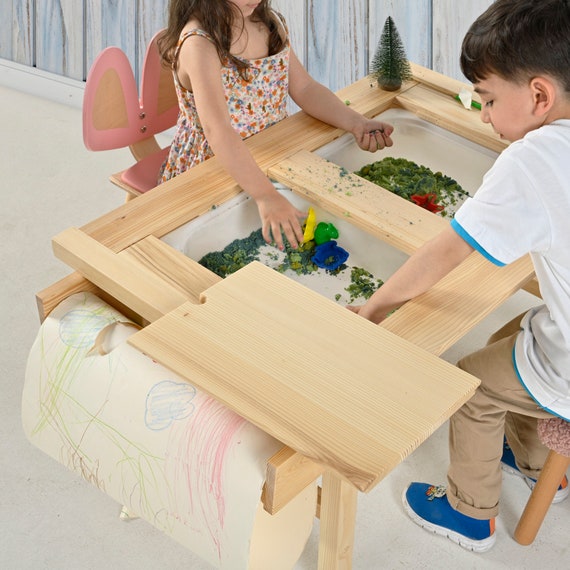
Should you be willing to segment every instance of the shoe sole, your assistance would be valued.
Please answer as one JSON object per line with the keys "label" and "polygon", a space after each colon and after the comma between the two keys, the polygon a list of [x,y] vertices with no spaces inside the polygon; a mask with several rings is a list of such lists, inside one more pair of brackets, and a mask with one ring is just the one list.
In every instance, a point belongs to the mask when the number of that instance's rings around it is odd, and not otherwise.
{"label": "shoe sole", "polygon": [[[531,491],[532,491],[536,484],[536,482],[531,479],[518,470],[505,463],[501,462],[501,469],[505,472],[509,474],[514,475],[522,479]],[[566,487],[557,491],[552,501],[552,504],[556,504],[561,502],[567,498],[570,493],[570,485],[567,485]]]}
{"label": "shoe sole", "polygon": [[471,539],[461,534],[446,528],[427,521],[415,513],[407,501],[406,494],[407,489],[405,489],[402,496],[403,505],[406,512],[412,521],[424,529],[437,535],[443,536],[467,550],[477,553],[484,553],[491,549],[496,540],[495,532],[488,538],[480,540]]}

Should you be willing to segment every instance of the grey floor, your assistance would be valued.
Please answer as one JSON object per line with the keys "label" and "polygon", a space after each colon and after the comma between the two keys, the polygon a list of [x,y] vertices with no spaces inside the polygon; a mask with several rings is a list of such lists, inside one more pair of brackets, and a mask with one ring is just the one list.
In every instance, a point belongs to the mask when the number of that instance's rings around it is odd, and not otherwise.
{"label": "grey floor", "polygon": [[[20,424],[20,401],[27,355],[39,327],[34,294],[70,271],[51,254],[50,238],[70,226],[79,226],[121,204],[125,195],[107,181],[107,175],[131,163],[128,151],[89,153],[81,144],[81,111],[0,86],[0,198],[1,202],[0,235],[0,331],[2,335],[0,406],[0,568],[8,570],[150,569],[159,568],[205,570],[209,567],[184,548],[142,520],[119,521],[119,505],[28,443]],[[357,570],[417,568],[436,569],[569,568],[570,500],[551,508],[536,541],[529,547],[518,546],[511,535],[529,493],[521,480],[505,475],[496,546],[488,554],[474,555],[444,539],[427,533],[408,520],[400,505],[401,490],[413,479],[443,484],[447,465],[446,424],[372,491],[359,497],[353,568]],[[458,356],[479,346],[500,323],[537,301],[525,293],[520,293],[444,356],[454,362]],[[319,522],[315,522],[314,531],[295,570],[316,569]]]}

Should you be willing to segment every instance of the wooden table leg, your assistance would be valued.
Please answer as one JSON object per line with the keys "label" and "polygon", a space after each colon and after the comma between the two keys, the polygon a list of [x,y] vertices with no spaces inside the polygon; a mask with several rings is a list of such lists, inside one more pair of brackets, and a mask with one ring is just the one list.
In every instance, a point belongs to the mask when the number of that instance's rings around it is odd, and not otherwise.
{"label": "wooden table leg", "polygon": [[357,503],[357,489],[332,472],[324,472],[322,479],[322,483],[319,550],[318,555],[318,570],[351,570]]}

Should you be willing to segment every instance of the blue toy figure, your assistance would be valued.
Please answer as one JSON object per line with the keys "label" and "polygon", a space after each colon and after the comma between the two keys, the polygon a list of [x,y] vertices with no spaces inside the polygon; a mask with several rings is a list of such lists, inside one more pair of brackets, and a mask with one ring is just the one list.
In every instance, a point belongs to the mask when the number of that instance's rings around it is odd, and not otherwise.
{"label": "blue toy figure", "polygon": [[318,266],[318,267],[333,271],[340,267],[344,263],[345,263],[349,256],[348,252],[342,248],[338,246],[336,240],[331,240],[319,245],[315,249],[315,253],[310,260]]}

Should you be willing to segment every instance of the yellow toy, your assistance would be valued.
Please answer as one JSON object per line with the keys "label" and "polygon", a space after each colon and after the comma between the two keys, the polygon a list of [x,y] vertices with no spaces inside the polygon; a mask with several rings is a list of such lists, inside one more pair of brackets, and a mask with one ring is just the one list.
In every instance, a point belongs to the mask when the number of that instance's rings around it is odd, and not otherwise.
{"label": "yellow toy", "polygon": [[312,207],[309,207],[308,212],[307,218],[304,227],[304,232],[303,243],[306,243],[314,238],[314,234],[316,225],[316,216],[314,211]]}

